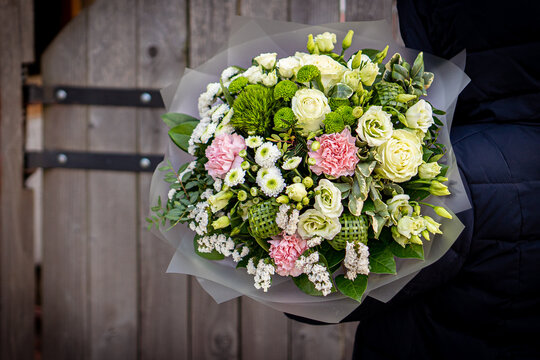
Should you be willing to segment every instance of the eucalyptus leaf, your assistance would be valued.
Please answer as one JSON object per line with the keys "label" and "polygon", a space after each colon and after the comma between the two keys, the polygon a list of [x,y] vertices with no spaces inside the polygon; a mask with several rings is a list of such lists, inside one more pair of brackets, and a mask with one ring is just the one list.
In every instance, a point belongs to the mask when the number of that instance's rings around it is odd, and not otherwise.
{"label": "eucalyptus leaf", "polygon": [[337,276],[335,280],[336,286],[340,292],[346,296],[351,298],[359,302],[363,301],[362,300],[362,296],[367,288],[368,277],[366,275],[358,274],[354,281],[346,279],[344,275]]}
{"label": "eucalyptus leaf", "polygon": [[347,85],[342,83],[338,83],[333,87],[332,88],[329,93],[330,97],[338,99],[342,99],[344,100],[350,98],[354,92],[352,88]]}

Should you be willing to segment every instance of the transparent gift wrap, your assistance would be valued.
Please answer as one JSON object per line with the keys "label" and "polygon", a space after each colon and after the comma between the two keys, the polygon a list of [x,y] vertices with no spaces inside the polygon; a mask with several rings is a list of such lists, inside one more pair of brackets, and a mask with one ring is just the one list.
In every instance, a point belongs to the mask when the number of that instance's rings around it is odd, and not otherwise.
{"label": "transparent gift wrap", "polygon": [[243,295],[281,311],[326,322],[338,322],[355,309],[367,295],[386,303],[422,269],[439,259],[450,247],[464,228],[454,214],[470,208],[449,141],[449,130],[457,96],[469,81],[456,60],[448,61],[396,45],[385,21],[308,26],[282,22],[235,18],[229,40],[222,51],[197,69],[187,69],[179,81],[162,91],[168,112],[162,116],[169,129],[170,143],[164,161],[155,172],[151,184],[149,228],[177,249],[167,272],[195,275],[203,287],[218,303]]}

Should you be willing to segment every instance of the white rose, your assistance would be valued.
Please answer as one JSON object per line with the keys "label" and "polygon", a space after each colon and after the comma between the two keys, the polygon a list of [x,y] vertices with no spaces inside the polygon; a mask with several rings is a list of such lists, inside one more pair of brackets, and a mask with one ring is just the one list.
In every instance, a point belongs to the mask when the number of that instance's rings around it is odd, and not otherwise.
{"label": "white rose", "polygon": [[321,52],[329,52],[333,50],[334,49],[334,45],[337,41],[336,36],[336,34],[327,32],[322,33],[324,34],[319,34],[314,38],[315,42],[318,48]]}
{"label": "white rose", "polygon": [[272,69],[276,62],[277,53],[263,53],[253,59],[261,66],[268,70]]}
{"label": "white rose", "polygon": [[429,163],[423,162],[420,166],[418,170],[419,177],[422,179],[427,179],[429,180],[434,178],[439,174],[441,170],[441,166],[436,162],[431,162]]}
{"label": "white rose", "polygon": [[337,84],[341,79],[345,71],[347,71],[347,68],[327,55],[306,55],[300,60],[304,63],[301,65],[314,65],[318,68],[321,73],[321,80],[326,92],[333,86]]}
{"label": "white rose", "polygon": [[277,75],[275,70],[267,74],[263,74],[262,77],[262,83],[266,86],[270,87],[276,85],[276,84],[278,80]]}
{"label": "white rose", "polygon": [[378,65],[374,63],[370,61],[365,63],[360,70],[360,77],[361,79],[363,84],[367,86],[371,86],[379,73],[379,69]]}
{"label": "white rose", "polygon": [[371,106],[360,118],[358,123],[357,132],[360,139],[368,143],[369,146],[380,146],[390,138],[393,132],[393,128],[391,120],[391,115],[382,110],[382,106]]}
{"label": "white rose", "polygon": [[298,202],[302,201],[303,198],[307,196],[307,192],[304,184],[300,183],[295,183],[288,186],[287,185],[286,192],[287,196],[294,201]]}
{"label": "white rose", "polygon": [[315,201],[314,208],[318,210],[327,216],[332,217],[338,217],[342,214],[343,210],[342,200],[341,196],[341,192],[333,183],[326,179],[324,179],[319,181],[319,185],[315,189],[316,193],[319,192],[319,194],[315,196]]}
{"label": "white rose", "polygon": [[358,88],[360,84],[360,74],[358,70],[349,70],[345,71],[342,77],[341,82],[347,85],[356,91]]}
{"label": "white rose", "polygon": [[321,91],[314,89],[300,89],[295,94],[291,101],[292,103],[292,110],[298,120],[297,124],[301,129],[301,134],[306,136],[311,132],[319,130],[322,126],[325,115],[331,111],[326,96]]}
{"label": "white rose", "polygon": [[417,236],[421,234],[421,232],[426,229],[426,225],[423,218],[419,216],[412,217],[408,216],[403,216],[398,222],[397,227],[397,231],[403,236],[409,239],[413,235]]}
{"label": "white rose", "polygon": [[416,104],[412,106],[407,110],[405,114],[407,122],[407,126],[410,128],[423,130],[424,134],[434,122],[432,114],[432,109],[431,105],[427,102],[421,98]]}
{"label": "white rose", "polygon": [[246,70],[242,75],[242,76],[247,78],[250,83],[255,84],[261,81],[263,73],[261,68],[259,67],[261,66],[252,66]]}
{"label": "white rose", "polygon": [[392,136],[384,143],[377,147],[376,159],[378,162],[375,172],[385,178],[398,183],[407,181],[417,174],[418,168],[422,162],[422,147],[421,142],[415,134],[415,133],[405,129],[393,130]]}
{"label": "white rose", "polygon": [[409,202],[410,197],[406,194],[400,194],[395,196],[387,202],[388,208],[392,222],[396,225],[400,219],[404,216],[409,216],[413,213],[413,209]]}
{"label": "white rose", "polygon": [[315,209],[309,209],[300,215],[298,225],[298,234],[304,239],[308,239],[317,236],[319,236],[325,239],[330,240],[334,238],[341,230],[341,225],[338,219],[327,216]]}
{"label": "white rose", "polygon": [[301,67],[302,66],[299,59],[293,56],[289,57],[280,59],[277,63],[278,70],[280,75],[281,76],[285,78],[290,78],[296,75],[297,72]]}

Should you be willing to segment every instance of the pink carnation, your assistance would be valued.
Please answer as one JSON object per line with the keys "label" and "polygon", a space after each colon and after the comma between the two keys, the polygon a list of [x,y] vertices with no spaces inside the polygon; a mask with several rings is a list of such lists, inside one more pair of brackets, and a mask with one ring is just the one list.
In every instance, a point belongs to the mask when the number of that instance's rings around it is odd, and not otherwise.
{"label": "pink carnation", "polygon": [[358,149],[355,145],[355,138],[351,136],[349,129],[345,129],[339,133],[325,134],[315,139],[320,143],[320,148],[316,151],[310,151],[308,155],[316,160],[316,164],[309,168],[318,175],[322,173],[336,177],[345,176],[350,176],[354,174],[355,168],[359,160],[356,153]]}
{"label": "pink carnation", "polygon": [[205,154],[209,161],[205,164],[205,168],[214,179],[219,178],[224,178],[225,176],[232,168],[239,167],[243,160],[238,154],[242,150],[246,149],[246,145],[243,137],[236,134],[223,134],[216,137],[213,141],[211,145],[207,148]]}
{"label": "pink carnation", "polygon": [[274,261],[277,267],[276,271],[279,275],[284,276],[290,275],[294,277],[299,276],[302,272],[302,270],[295,267],[295,263],[298,258],[307,248],[307,241],[295,235],[290,236],[283,233],[283,234],[274,238],[274,240],[269,241],[270,245],[270,256]]}

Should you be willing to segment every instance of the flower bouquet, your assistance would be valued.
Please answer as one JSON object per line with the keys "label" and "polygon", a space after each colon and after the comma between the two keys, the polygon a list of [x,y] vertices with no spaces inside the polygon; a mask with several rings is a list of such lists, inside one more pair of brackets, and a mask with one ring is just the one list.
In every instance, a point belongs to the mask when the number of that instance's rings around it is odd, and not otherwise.
{"label": "flower bouquet", "polygon": [[[198,276],[211,294],[220,301],[244,294],[281,310],[326,321],[337,321],[347,315],[368,294],[388,300],[420,269],[444,254],[461,230],[461,225],[441,198],[450,196],[448,172],[455,164],[447,160],[451,154],[443,122],[437,117],[446,114],[425,99],[431,85],[436,83],[434,73],[426,71],[422,52],[408,60],[398,52],[388,56],[389,46],[353,48],[354,30],[308,34],[305,53],[299,44],[287,41],[287,46],[296,46],[296,51],[268,50],[222,67],[220,76],[209,81],[196,77],[206,89],[198,95],[197,110],[179,111],[187,104],[186,87],[178,86],[168,102],[177,108],[163,116],[174,148],[154,176],[152,194],[153,208],[148,224],[174,243],[178,250],[171,264],[177,271]],[[194,235],[190,241],[186,229],[171,236],[178,224],[186,224]],[[188,153],[193,158],[181,165],[177,148]],[[275,44],[292,33],[279,32],[269,39]],[[244,27],[265,25],[244,20]],[[344,34],[338,50],[336,32]],[[224,52],[238,54],[232,45]],[[463,195],[458,176],[456,190]],[[238,45],[249,50],[249,43],[245,42]],[[310,28],[302,27],[295,37]],[[452,101],[459,92],[454,91]]]}

